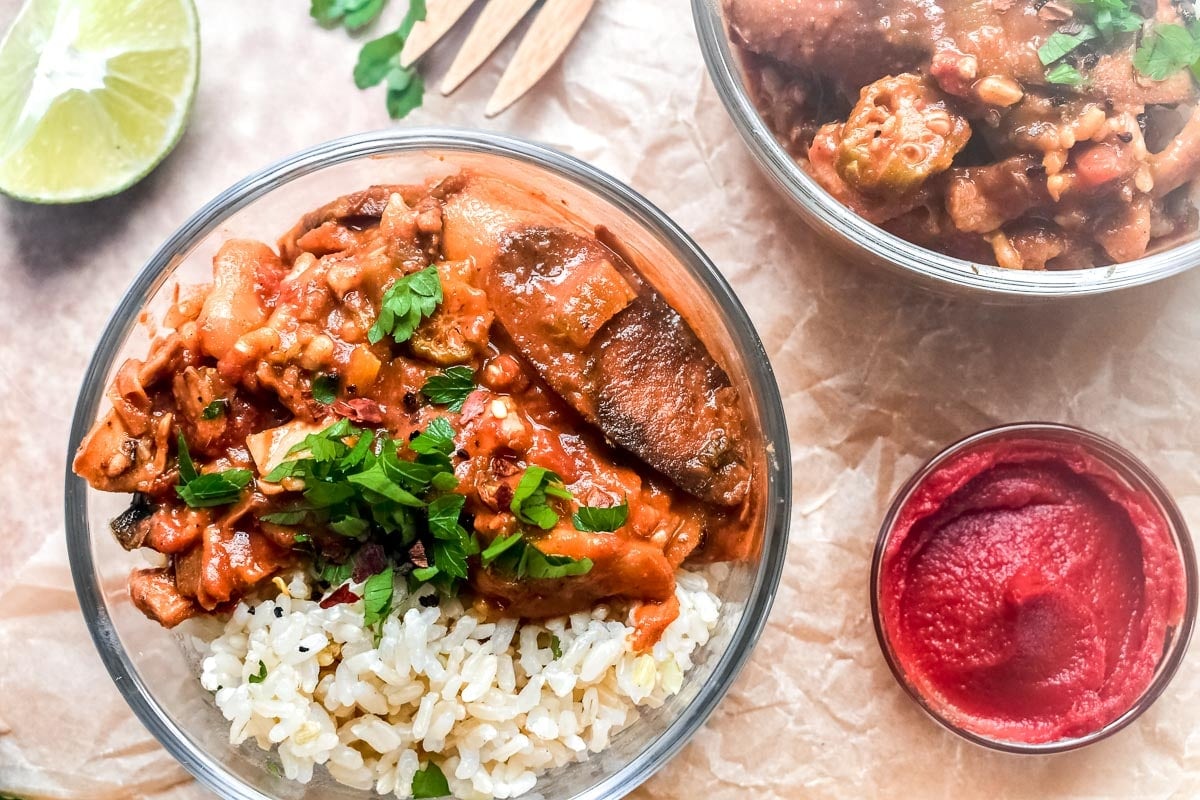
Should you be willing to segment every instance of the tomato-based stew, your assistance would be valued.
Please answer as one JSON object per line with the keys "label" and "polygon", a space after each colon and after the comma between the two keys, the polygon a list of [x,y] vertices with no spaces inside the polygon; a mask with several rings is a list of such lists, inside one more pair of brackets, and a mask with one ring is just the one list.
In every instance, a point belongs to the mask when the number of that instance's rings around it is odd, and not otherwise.
{"label": "tomato-based stew", "polygon": [[220,612],[288,569],[308,568],[334,590],[324,603],[357,600],[350,588],[385,564],[449,593],[464,591],[488,614],[540,618],[586,610],[603,601],[628,609],[641,648],[651,645],[676,615],[674,571],[689,556],[718,561],[744,558],[756,547],[754,446],[742,401],[725,372],[687,322],[647,280],[607,229],[583,230],[540,197],[488,176],[466,172],[426,186],[375,186],[306,214],[273,248],[255,241],[228,240],[214,258],[212,284],[179,290],[147,357],[124,362],[109,391],[112,408],[81,443],[73,468],[98,490],[134,493],[134,503],[111,526],[124,548],[147,547],[166,556],[166,566],[134,570],[129,589],[138,608],[168,627],[196,614]]}

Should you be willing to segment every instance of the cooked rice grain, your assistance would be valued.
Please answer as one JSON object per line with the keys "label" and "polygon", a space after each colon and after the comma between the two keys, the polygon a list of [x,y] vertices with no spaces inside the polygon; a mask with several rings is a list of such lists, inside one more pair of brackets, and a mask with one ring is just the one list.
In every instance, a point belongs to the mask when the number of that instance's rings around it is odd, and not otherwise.
{"label": "cooked rice grain", "polygon": [[[286,593],[255,605],[240,603],[203,662],[201,680],[230,724],[230,742],[236,746],[251,737],[264,749],[275,747],[286,777],[309,782],[320,763],[339,783],[401,797],[410,797],[413,774],[430,759],[441,767],[456,798],[516,797],[534,788],[537,775],[604,749],[612,735],[637,719],[637,706],[658,707],[681,688],[694,651],[707,642],[717,622],[720,603],[702,574],[680,570],[676,589],[682,612],[649,654],[630,650],[631,627],[610,618],[607,608],[538,623],[487,622],[456,599],[426,609],[418,599],[434,592],[429,586],[403,599],[384,622],[378,647],[372,630],[364,630],[362,601],[321,609],[316,601],[296,599],[310,593],[302,577],[293,578]],[[250,682],[262,663],[267,672],[262,682]]]}

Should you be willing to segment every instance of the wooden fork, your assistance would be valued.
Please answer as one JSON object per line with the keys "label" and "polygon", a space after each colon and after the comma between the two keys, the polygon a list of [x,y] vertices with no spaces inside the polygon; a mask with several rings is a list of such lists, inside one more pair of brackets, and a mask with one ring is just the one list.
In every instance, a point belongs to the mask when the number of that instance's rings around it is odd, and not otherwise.
{"label": "wooden fork", "polygon": [[[511,63],[507,66],[486,107],[485,114],[489,117],[499,114],[522,96],[542,78],[565,51],[578,32],[596,0],[545,0],[520,43]],[[452,93],[488,58],[536,4],[537,0],[489,0],[487,1],[439,87],[444,95]],[[401,54],[401,62],[405,67],[415,62],[448,32],[477,0],[427,0],[427,18],[414,27]]]}

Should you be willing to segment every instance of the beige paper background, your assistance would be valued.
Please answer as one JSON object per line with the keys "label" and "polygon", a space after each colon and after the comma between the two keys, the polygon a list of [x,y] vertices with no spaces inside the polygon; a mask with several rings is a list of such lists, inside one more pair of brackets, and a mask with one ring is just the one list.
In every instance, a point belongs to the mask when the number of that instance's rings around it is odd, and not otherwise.
{"label": "beige paper background", "polygon": [[[634,795],[639,798],[1100,798],[1191,798],[1200,793],[1200,651],[1194,648],[1165,697],[1131,729],[1079,753],[1043,758],[1007,757],[963,744],[922,717],[889,676],[875,643],[867,602],[868,564],[875,531],[891,493],[923,459],[956,438],[994,423],[1024,419],[1060,420],[1093,428],[1139,453],[1173,491],[1193,527],[1200,525],[1200,272],[1118,296],[1019,310],[937,298],[828,254],[757,172],[715,95],[702,63],[686,0],[601,0],[568,57],[533,94],[495,121],[481,115],[499,69],[490,65],[452,99],[431,97],[404,125],[446,124],[497,129],[537,139],[592,162],[648,195],[697,239],[734,285],[758,327],[779,377],[791,432],[795,487],[790,555],[769,627],[736,687],[685,751]],[[380,91],[357,93],[349,77],[357,47],[344,35],[310,25],[303,0],[200,0],[203,35],[202,79],[191,125],[173,156],[142,184],[116,198],[75,208],[40,208],[0,199],[0,494],[6,512],[0,525],[0,793],[77,800],[194,800],[210,796],[169,759],[123,704],[94,651],[75,602],[63,541],[61,499],[67,432],[80,377],[104,322],[136,271],[161,240],[207,199],[254,168],[323,139],[389,125]],[[438,80],[462,31],[437,52],[427,74]],[[17,0],[0,0],[0,22],[8,25]]]}

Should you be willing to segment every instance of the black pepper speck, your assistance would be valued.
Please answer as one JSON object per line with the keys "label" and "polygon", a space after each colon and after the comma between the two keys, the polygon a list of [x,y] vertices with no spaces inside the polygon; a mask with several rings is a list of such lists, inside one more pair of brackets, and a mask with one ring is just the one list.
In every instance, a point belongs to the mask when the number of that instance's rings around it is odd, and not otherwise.
{"label": "black pepper speck", "polygon": [[309,650],[309,648],[305,646],[301,645],[298,649],[300,653],[307,653]]}
{"label": "black pepper speck", "polygon": [[284,613],[281,607],[277,606],[274,609],[274,614],[276,618],[282,618]]}

